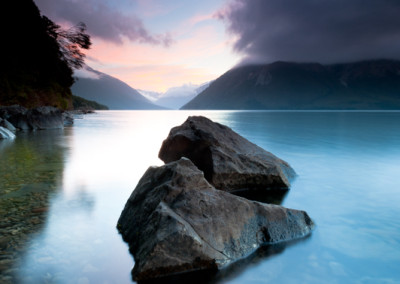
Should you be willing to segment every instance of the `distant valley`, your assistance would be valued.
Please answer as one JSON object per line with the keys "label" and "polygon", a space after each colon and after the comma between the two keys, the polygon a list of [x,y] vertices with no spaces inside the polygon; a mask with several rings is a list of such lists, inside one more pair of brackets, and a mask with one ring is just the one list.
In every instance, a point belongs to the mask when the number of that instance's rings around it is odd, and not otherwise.
{"label": "distant valley", "polygon": [[400,109],[400,61],[390,60],[373,60],[345,64],[323,65],[316,63],[302,63],[276,62],[271,64],[242,66],[230,70],[218,78],[207,88],[191,101],[182,107],[182,109],[263,109],[312,110],[316,109],[329,110],[336,109],[340,110],[345,109],[353,110],[364,109]]}
{"label": "distant valley", "polygon": [[164,93],[160,93],[148,91],[138,90],[138,92],[156,104],[163,107],[170,109],[178,109],[190,101],[209,86],[210,82],[209,82],[198,85],[190,84],[183,84],[185,85],[170,88]]}
{"label": "distant valley", "polygon": [[87,100],[95,101],[106,106],[110,109],[117,110],[142,110],[165,109],[153,103],[142,95],[137,91],[125,83],[120,80],[108,75],[95,70],[87,66],[85,70],[74,75],[78,78],[71,88],[72,93]]}
{"label": "distant valley", "polygon": [[199,85],[189,84],[185,84],[181,86],[169,88],[165,93],[136,89],[132,88],[124,82],[107,74],[100,72],[86,66],[84,70],[80,70],[74,75],[77,79],[71,89],[74,95],[78,96],[91,101],[95,101],[106,106],[110,109],[119,110],[146,110],[169,109],[178,109],[187,103],[209,86],[209,82]]}

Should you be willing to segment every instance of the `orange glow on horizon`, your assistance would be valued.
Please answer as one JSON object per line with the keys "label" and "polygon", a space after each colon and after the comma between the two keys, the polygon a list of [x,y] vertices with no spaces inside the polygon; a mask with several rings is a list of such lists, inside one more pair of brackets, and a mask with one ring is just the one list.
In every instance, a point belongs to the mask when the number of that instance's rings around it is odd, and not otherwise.
{"label": "orange glow on horizon", "polygon": [[[94,37],[92,49],[87,52],[87,64],[97,70],[122,80],[133,88],[161,92],[165,92],[168,88],[182,85],[186,83],[199,84],[215,79],[235,65],[239,59],[238,55],[232,53],[230,43],[223,32],[219,31],[209,24],[196,29],[189,34],[184,31],[188,28],[183,28],[180,35],[175,35],[179,38],[168,48],[156,45],[149,45],[133,43],[125,39],[122,44],[111,43]],[[202,19],[209,19],[209,16],[200,16],[189,21],[196,23]]]}

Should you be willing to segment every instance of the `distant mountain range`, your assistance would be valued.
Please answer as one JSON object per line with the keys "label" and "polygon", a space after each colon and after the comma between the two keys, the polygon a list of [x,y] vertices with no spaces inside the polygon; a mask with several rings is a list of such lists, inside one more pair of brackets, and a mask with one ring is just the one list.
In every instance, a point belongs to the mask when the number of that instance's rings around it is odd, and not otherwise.
{"label": "distant mountain range", "polygon": [[300,109],[306,110],[323,109],[327,110],[338,109],[400,109],[400,61],[390,60],[374,60],[352,63],[328,65],[323,65],[316,63],[302,63],[276,62],[271,64],[242,66],[230,70],[221,76],[191,101],[182,107],[182,109],[285,109],[289,110]]}
{"label": "distant mountain range", "polygon": [[87,100],[95,101],[106,106],[110,109],[117,110],[146,110],[165,109],[153,103],[142,95],[136,90],[120,80],[108,75],[95,70],[87,66],[85,70],[77,72],[78,73],[74,75],[78,78],[71,88],[73,94],[81,97]]}
{"label": "distant mountain range", "polygon": [[169,88],[165,93],[160,93],[158,97],[155,99],[154,103],[161,106],[171,109],[178,109],[190,101],[205,89],[209,86],[210,82],[199,85],[189,84],[185,84],[181,86]]}

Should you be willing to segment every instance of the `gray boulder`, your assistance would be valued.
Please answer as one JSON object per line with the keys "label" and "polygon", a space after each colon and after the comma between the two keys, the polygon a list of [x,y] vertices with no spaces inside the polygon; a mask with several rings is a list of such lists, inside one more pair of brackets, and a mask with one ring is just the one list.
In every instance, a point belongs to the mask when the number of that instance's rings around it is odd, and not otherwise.
{"label": "gray boulder", "polygon": [[124,239],[129,244],[130,250],[135,259],[135,265],[132,271],[133,279],[137,281],[166,276],[183,272],[203,270],[216,270],[248,255],[264,244],[271,244],[303,237],[309,234],[313,226],[313,222],[304,211],[289,209],[276,205],[266,204],[248,200],[214,188],[204,177],[203,173],[189,159],[183,158],[160,167],[150,167],[141,179],[127,202],[118,222],[118,228]]}
{"label": "gray boulder", "polygon": [[9,117],[19,114],[24,114],[28,111],[27,110],[26,108],[19,105],[13,105],[11,106],[4,106],[0,107],[0,118],[7,119],[9,119]]}
{"label": "gray boulder", "polygon": [[247,140],[228,127],[211,121],[207,118],[199,116],[194,116],[188,118],[181,126],[175,127],[171,130],[168,137],[163,143],[159,153],[159,158],[166,163],[178,160],[182,157],[188,157],[199,169],[203,171],[206,179],[219,190],[230,191],[249,189],[288,189],[290,186],[290,181],[295,175],[295,171],[284,161]]}
{"label": "gray boulder", "polygon": [[20,108],[21,111],[17,112],[18,108],[14,108],[12,112],[8,111],[8,120],[17,128],[23,130],[35,130],[50,129],[63,128],[64,123],[61,110],[57,108],[49,106],[43,106],[27,110],[23,108]]}

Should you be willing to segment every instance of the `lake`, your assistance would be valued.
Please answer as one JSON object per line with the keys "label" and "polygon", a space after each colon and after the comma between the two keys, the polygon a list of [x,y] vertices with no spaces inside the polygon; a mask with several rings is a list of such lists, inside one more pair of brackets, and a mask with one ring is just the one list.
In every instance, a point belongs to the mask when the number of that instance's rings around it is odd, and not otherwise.
{"label": "lake", "polygon": [[101,111],[75,120],[75,125],[64,129],[19,133],[14,141],[0,141],[0,283],[132,283],[130,272],[134,261],[116,228],[117,220],[128,198],[148,166],[164,164],[157,157],[162,143],[172,127],[182,124],[189,115],[202,115],[228,126],[246,138],[288,162],[298,174],[282,203],[284,207],[306,210],[316,225],[311,236],[298,241],[265,248],[218,273],[210,282],[217,283],[400,283],[400,112],[316,112],[270,111]]}

